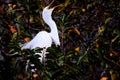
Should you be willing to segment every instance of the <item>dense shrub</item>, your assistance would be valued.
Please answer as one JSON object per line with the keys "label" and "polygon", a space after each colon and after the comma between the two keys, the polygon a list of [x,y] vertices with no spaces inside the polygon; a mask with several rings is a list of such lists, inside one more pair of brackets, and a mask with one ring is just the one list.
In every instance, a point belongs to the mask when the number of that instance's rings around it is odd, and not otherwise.
{"label": "dense shrub", "polygon": [[[0,0],[0,80],[26,80],[36,80],[34,79],[41,80],[101,80],[120,80],[120,46],[119,48],[120,42],[120,19],[119,21],[120,15],[120,1],[114,0],[84,0],[86,1],[78,0],[68,0],[62,1],[58,0],[53,2],[52,6],[55,6],[61,4],[62,6],[55,9],[52,15],[58,27],[61,44],[60,47],[56,47],[53,43],[52,47],[47,49],[47,52],[49,52],[46,57],[47,59],[46,64],[41,64],[37,58],[38,56],[33,55],[36,51],[40,51],[42,49],[28,50],[21,50],[21,46],[27,41],[31,40],[40,30],[45,30],[49,32],[49,28],[42,19],[41,13],[44,6],[48,5],[52,0]],[[32,68],[37,69],[33,74],[31,71]],[[27,71],[26,68],[26,64],[29,59],[30,61],[28,64]],[[30,66],[31,64],[35,64],[35,67]]]}

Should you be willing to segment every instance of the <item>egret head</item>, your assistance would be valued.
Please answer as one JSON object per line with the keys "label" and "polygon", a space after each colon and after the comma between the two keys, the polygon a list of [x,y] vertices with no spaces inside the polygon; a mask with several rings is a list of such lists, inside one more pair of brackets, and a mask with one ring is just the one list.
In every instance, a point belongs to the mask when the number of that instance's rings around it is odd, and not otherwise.
{"label": "egret head", "polygon": [[42,15],[43,19],[45,22],[46,23],[50,22],[51,19],[52,21],[52,13],[54,9],[60,6],[63,6],[61,4],[53,7],[51,8],[50,8],[52,3],[51,3],[43,9]]}
{"label": "egret head", "polygon": [[[43,10],[42,15],[43,19],[47,25],[48,22],[49,23],[52,19],[52,13],[54,9],[55,8],[50,8],[50,5],[46,6]],[[50,24],[48,24],[48,25],[49,25]]]}
{"label": "egret head", "polygon": [[48,12],[52,14],[53,9],[54,11],[54,7],[52,8],[50,8],[51,4],[56,0],[53,0],[50,4],[43,9],[43,13],[47,13]]}
{"label": "egret head", "polygon": [[49,4],[48,6],[46,6],[43,10],[42,14],[44,17],[44,15],[48,16],[51,15],[54,9],[54,7],[52,8],[51,9]]}

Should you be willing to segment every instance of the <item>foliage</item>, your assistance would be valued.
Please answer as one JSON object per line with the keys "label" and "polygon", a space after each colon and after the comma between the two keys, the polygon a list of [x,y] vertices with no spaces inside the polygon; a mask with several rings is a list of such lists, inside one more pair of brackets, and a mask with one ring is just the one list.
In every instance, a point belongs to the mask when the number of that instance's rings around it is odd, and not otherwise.
{"label": "foliage", "polygon": [[[40,52],[41,49],[29,50],[21,50],[21,46],[26,42],[33,38],[39,31],[44,30],[49,31],[49,29],[42,19],[41,13],[44,6],[45,6],[51,2],[51,0],[0,0],[0,80],[27,80],[36,80],[34,79],[41,80],[101,80],[120,80],[120,46],[119,48],[120,42],[120,26],[119,28],[120,22],[120,1],[114,0],[84,0],[86,1],[78,0],[66,0],[62,1],[58,0],[53,2],[52,6],[61,5],[63,6],[57,7],[52,15],[58,27],[61,44],[61,47],[56,47],[53,43],[52,47],[47,49],[47,52],[49,52],[46,57],[47,60],[45,64],[41,64],[38,59],[39,55],[34,55],[35,52]],[[34,68],[35,72],[30,71]],[[32,63],[36,66],[31,66]],[[30,60],[28,64],[27,63],[28,60]],[[28,66],[27,68],[26,70],[26,66]]]}

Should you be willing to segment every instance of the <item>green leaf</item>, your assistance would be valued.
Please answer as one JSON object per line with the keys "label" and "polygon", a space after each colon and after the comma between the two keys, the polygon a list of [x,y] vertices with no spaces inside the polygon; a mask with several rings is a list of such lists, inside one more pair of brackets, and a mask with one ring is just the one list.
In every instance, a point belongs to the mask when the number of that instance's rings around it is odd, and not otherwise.
{"label": "green leaf", "polygon": [[17,18],[17,20],[21,20],[19,19],[24,15],[18,15]]}
{"label": "green leaf", "polygon": [[15,41],[17,37],[17,32],[15,32],[12,37],[11,41]]}
{"label": "green leaf", "polygon": [[65,14],[64,14],[62,18],[62,19],[63,24],[66,16]]}
{"label": "green leaf", "polygon": [[110,41],[112,41],[112,43],[116,41],[120,36],[118,35]]}
{"label": "green leaf", "polygon": [[110,17],[105,20],[105,24],[106,24],[113,18]]}

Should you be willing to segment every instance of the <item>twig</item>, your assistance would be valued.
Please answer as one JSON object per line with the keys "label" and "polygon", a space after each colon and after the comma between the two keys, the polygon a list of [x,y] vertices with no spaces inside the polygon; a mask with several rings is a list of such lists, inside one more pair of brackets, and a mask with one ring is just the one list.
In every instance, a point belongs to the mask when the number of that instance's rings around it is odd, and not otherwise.
{"label": "twig", "polygon": [[104,58],[110,62],[111,62],[116,65],[120,67],[120,65],[117,63],[116,63],[104,56]]}

